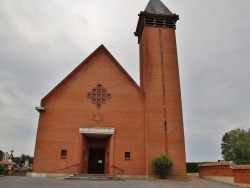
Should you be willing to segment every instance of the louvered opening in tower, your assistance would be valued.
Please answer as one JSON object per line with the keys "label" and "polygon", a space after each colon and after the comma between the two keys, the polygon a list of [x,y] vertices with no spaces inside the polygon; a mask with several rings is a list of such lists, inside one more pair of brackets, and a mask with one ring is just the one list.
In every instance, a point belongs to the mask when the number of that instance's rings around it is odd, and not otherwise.
{"label": "louvered opening in tower", "polygon": [[150,26],[161,27],[171,27],[175,28],[176,26],[176,21],[174,20],[172,20],[164,18],[147,17],[146,17],[144,17],[143,20],[144,25]]}

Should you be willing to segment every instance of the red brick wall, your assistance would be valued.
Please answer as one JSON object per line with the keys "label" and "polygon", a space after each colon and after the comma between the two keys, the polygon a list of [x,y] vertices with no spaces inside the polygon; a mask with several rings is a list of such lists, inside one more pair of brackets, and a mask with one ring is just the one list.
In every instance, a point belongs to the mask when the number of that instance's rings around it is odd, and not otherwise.
{"label": "red brick wall", "polygon": [[199,169],[200,177],[209,176],[218,176],[233,177],[233,172],[229,165],[225,165],[221,166],[211,166],[199,167]]}
{"label": "red brick wall", "polygon": [[[47,110],[40,114],[35,151],[34,168],[33,172],[56,173],[63,173],[62,168],[79,163],[81,166],[78,171],[86,172],[86,162],[83,161],[83,153],[87,146],[82,136],[79,132],[79,127],[87,126],[90,127],[111,127],[115,128],[113,152],[113,164],[124,170],[126,174],[134,174],[141,175],[145,174],[145,144],[144,121],[144,98],[142,94],[133,84],[125,74],[118,67],[114,60],[107,52],[104,47],[100,47],[73,75],[67,79],[43,101],[43,106]],[[98,110],[87,96],[97,84],[102,84],[111,95],[111,99]],[[103,114],[103,120],[98,125],[93,119],[93,114],[98,113]],[[67,150],[68,154],[67,158],[61,159],[61,150]],[[131,152],[131,160],[125,160],[124,154],[127,151]],[[76,173],[76,169],[74,167],[67,169],[67,173]],[[111,172],[112,168],[106,171]]]}
{"label": "red brick wall", "polygon": [[199,166],[199,174],[201,178],[212,177],[233,177],[234,179],[234,183],[239,184],[250,184],[250,165],[231,165],[231,168],[230,166],[230,162],[225,162],[223,163],[211,163],[203,164]]}
{"label": "red brick wall", "polygon": [[[141,82],[141,86],[145,94],[145,124],[147,140],[147,153],[148,173],[153,174],[151,165],[150,164],[152,158],[161,154],[166,154],[170,157],[174,165],[169,175],[176,176],[186,176],[186,160],[185,155],[184,132],[183,126],[182,111],[180,87],[178,64],[177,55],[175,33],[175,28],[164,28],[145,26],[140,41],[140,62]],[[166,119],[167,129],[165,132],[164,121]],[[165,96],[163,93],[163,82],[165,87]]]}
{"label": "red brick wall", "polygon": [[250,165],[247,166],[249,166],[248,169],[233,169],[234,181],[235,183],[246,184],[250,184]]}

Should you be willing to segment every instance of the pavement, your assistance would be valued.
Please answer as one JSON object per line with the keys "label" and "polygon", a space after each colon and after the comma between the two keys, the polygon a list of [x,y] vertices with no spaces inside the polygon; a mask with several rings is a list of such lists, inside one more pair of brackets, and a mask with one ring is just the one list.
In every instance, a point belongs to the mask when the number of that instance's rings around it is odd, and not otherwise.
{"label": "pavement", "polygon": [[45,187],[54,188],[129,188],[170,188],[238,188],[238,186],[227,184],[205,179],[201,179],[196,176],[190,176],[188,180],[183,181],[163,180],[136,180],[114,181],[100,181],[78,180],[64,180],[52,178],[36,178],[17,176],[7,176],[3,177],[0,177],[0,188],[41,188]]}

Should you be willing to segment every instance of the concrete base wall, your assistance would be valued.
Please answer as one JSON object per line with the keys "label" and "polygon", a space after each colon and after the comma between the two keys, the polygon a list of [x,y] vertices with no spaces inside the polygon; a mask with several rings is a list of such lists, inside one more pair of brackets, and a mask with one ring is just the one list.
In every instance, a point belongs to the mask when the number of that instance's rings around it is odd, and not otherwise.
{"label": "concrete base wall", "polygon": [[144,175],[115,175],[118,177],[122,179],[129,180],[145,180],[146,178],[146,176]]}
{"label": "concrete base wall", "polygon": [[234,182],[234,178],[233,177],[229,177],[217,176],[204,176],[201,178],[208,179],[209,179],[220,182],[232,184],[236,184]]}
{"label": "concrete base wall", "polygon": [[56,178],[61,177],[65,177],[69,175],[70,174],[66,174],[54,173],[37,173],[31,172],[33,173],[27,173],[26,176],[35,177],[43,177],[41,178],[45,177]]}
{"label": "concrete base wall", "polygon": [[[158,180],[159,178],[158,176],[150,175],[151,176],[145,175],[115,175],[118,177],[125,180],[147,180],[145,179],[154,180]],[[40,173],[30,172],[26,174],[26,176],[31,177],[37,177],[46,178],[44,177],[55,178],[66,177],[71,174],[54,173]],[[182,179],[187,179],[187,177],[173,176],[169,176],[171,177],[167,177],[167,179],[177,180]]]}

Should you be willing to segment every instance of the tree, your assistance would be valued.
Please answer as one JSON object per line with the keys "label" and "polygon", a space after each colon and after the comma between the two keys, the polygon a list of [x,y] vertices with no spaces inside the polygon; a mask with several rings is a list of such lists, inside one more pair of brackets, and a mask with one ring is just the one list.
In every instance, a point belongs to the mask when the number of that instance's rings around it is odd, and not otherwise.
{"label": "tree", "polygon": [[221,147],[222,151],[222,153],[224,160],[233,160],[233,154],[231,148],[232,148],[232,144],[231,142],[229,133],[225,133],[222,139]]}
{"label": "tree", "polygon": [[221,152],[224,159],[225,160],[230,161],[228,160],[241,161],[249,161],[250,159],[250,129],[245,130],[240,128],[236,128],[238,129],[235,129],[225,133],[222,138],[222,141],[221,146],[222,152]]}
{"label": "tree", "polygon": [[9,174],[7,169],[5,168],[3,164],[0,164],[0,175],[8,175]]}
{"label": "tree", "polygon": [[29,164],[33,164],[33,157],[30,156],[25,154],[23,154],[19,157],[14,157],[13,161],[17,164],[19,165],[23,165],[21,164],[25,163],[25,160],[29,160]]}
{"label": "tree", "polygon": [[0,161],[2,161],[3,155],[3,153],[0,149]]}

